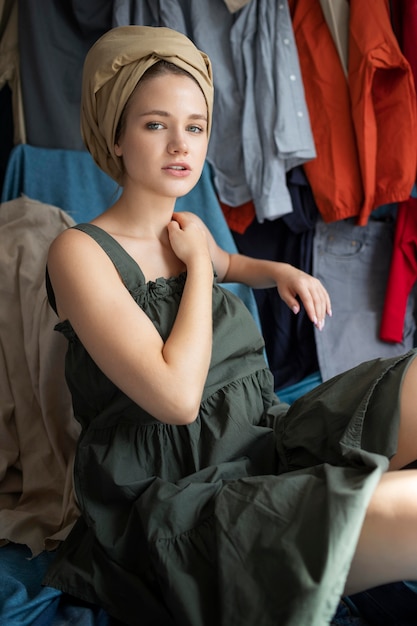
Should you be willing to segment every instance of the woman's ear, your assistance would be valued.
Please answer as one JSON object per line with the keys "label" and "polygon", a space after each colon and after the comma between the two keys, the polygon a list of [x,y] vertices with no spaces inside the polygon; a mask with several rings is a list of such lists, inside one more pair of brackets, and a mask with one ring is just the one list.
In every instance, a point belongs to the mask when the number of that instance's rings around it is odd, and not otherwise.
{"label": "woman's ear", "polygon": [[122,155],[122,150],[119,144],[115,143],[114,146],[114,151],[116,155],[116,156],[121,157]]}

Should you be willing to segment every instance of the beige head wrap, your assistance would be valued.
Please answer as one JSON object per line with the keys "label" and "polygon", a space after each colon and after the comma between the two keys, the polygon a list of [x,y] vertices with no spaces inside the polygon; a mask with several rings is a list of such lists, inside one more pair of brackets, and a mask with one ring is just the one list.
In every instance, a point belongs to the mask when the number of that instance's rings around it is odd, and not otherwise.
{"label": "beige head wrap", "polygon": [[123,172],[121,159],[114,153],[115,134],[121,114],[126,103],[144,72],[161,59],[168,61],[189,72],[198,82],[206,99],[208,111],[208,132],[210,132],[213,102],[213,89],[211,63],[207,55],[197,49],[187,37],[180,33],[164,27],[130,26],[121,26],[108,31],[95,43],[86,56],[83,72],[81,112],[81,131],[86,146],[99,167],[121,184]]}

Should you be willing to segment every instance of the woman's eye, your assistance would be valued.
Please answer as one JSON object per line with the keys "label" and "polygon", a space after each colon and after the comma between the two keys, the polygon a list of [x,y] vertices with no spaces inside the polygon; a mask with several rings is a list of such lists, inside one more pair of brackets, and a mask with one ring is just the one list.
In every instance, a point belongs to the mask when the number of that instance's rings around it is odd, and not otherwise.
{"label": "woman's eye", "polygon": [[147,123],[146,127],[151,130],[158,130],[158,129],[162,128],[162,124],[157,122],[150,122],[148,123]]}
{"label": "woman's eye", "polygon": [[192,132],[193,133],[198,133],[196,134],[203,132],[203,130],[200,126],[194,125],[192,125],[188,127],[188,131]]}

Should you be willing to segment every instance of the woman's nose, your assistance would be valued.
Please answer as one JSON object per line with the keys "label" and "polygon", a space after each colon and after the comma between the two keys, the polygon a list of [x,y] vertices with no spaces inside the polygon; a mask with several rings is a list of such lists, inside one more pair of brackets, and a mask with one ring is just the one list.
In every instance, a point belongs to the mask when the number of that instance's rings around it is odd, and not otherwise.
{"label": "woman's nose", "polygon": [[184,137],[180,133],[174,137],[172,137],[168,145],[168,151],[173,154],[184,154],[188,153],[188,145]]}

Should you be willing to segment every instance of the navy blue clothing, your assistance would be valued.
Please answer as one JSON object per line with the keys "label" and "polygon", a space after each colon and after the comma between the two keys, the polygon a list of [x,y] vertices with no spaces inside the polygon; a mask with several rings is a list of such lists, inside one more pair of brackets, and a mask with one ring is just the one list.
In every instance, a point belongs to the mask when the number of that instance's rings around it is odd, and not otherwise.
{"label": "navy blue clothing", "polygon": [[[260,223],[255,219],[243,234],[233,233],[236,244],[240,252],[249,256],[290,263],[308,273],[312,273],[312,260],[314,228],[318,213],[310,187],[303,173],[302,168],[298,167],[290,171],[287,177],[287,182],[293,205],[293,212],[276,220]],[[295,384],[319,370],[313,325],[303,307],[296,316],[281,299],[276,288],[267,289],[258,289],[254,291],[259,313],[262,331],[265,341],[269,366],[274,376],[275,389],[279,392],[280,388]]]}

